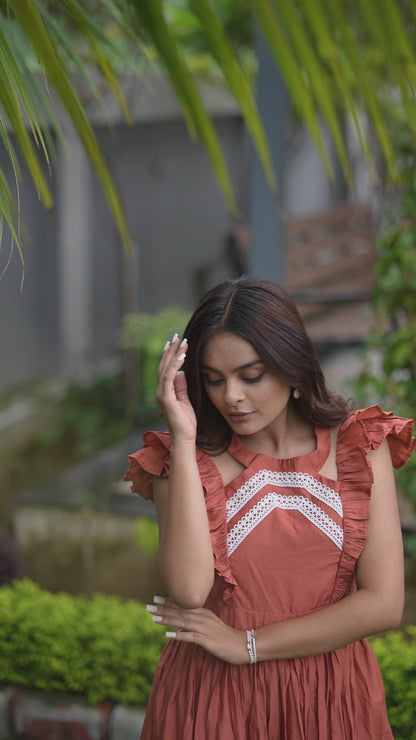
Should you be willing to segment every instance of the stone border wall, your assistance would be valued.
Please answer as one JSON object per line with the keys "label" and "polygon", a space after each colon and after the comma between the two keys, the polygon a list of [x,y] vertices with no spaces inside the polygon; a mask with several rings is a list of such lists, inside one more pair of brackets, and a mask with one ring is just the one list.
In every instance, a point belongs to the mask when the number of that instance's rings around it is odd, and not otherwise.
{"label": "stone border wall", "polygon": [[18,688],[9,686],[0,690],[0,740],[14,740],[19,737],[28,740],[139,740],[144,720],[145,708],[137,706],[127,706],[110,702],[105,702],[95,707],[88,705],[81,697]]}

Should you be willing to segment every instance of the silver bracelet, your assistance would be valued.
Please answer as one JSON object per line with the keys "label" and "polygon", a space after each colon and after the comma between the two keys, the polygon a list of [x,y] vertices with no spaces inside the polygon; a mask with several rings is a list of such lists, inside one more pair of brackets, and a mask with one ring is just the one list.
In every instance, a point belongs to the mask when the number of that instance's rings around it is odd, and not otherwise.
{"label": "silver bracelet", "polygon": [[254,629],[246,630],[247,640],[247,649],[249,656],[251,665],[252,664],[257,662],[256,641],[256,633]]}

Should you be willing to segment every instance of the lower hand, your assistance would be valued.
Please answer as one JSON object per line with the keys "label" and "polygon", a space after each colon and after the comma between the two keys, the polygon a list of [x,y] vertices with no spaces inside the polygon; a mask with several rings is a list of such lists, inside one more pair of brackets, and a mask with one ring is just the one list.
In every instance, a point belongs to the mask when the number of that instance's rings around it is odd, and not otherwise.
{"label": "lower hand", "polygon": [[184,609],[167,600],[163,605],[150,605],[145,608],[152,613],[154,621],[162,626],[170,626],[178,628],[177,632],[166,632],[167,636],[175,640],[197,644],[216,657],[228,663],[236,665],[246,664],[250,662],[246,646],[246,631],[233,629],[220,620],[212,611],[204,608]]}

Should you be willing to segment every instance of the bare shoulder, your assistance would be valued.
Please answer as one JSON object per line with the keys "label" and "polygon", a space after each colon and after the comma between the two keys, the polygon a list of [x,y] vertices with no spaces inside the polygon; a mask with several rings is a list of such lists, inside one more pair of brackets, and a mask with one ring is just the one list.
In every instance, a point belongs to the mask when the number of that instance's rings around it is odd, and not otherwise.
{"label": "bare shoulder", "polygon": [[244,470],[244,466],[240,463],[228,452],[225,451],[217,455],[209,455],[210,459],[217,468],[222,478],[224,486],[231,482],[235,478]]}
{"label": "bare shoulder", "polygon": [[392,462],[389,445],[385,438],[377,448],[369,451],[367,455],[368,459],[374,464],[380,464],[384,463],[392,466]]}
{"label": "bare shoulder", "polygon": [[330,479],[335,480],[338,478],[336,456],[337,458],[337,446],[338,434],[340,425],[329,429],[330,441],[330,448],[328,456],[323,465],[320,471],[319,470],[320,474]]}
{"label": "bare shoulder", "polygon": [[382,491],[386,491],[386,488],[395,489],[393,465],[388,443],[385,439],[377,448],[368,452],[367,457],[370,463],[373,475],[373,489],[378,488]]}

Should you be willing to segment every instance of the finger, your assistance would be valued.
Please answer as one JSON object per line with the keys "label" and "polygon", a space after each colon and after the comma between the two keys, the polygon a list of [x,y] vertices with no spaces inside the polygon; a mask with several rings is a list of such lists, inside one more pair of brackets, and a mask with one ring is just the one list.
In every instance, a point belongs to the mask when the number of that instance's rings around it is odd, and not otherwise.
{"label": "finger", "polygon": [[185,337],[181,342],[177,334],[175,334],[170,342],[166,342],[159,365],[159,377],[163,377],[169,370],[177,371],[183,363],[186,355],[187,341]]}
{"label": "finger", "polygon": [[161,596],[157,595],[154,595],[153,600],[154,605],[161,606],[176,608],[179,608],[175,602],[168,597]]}
{"label": "finger", "polygon": [[155,595],[154,594],[153,600],[154,604],[163,605],[168,603],[172,603],[174,602],[169,602],[168,598],[163,596]]}
{"label": "finger", "polygon": [[165,635],[167,638],[178,641],[191,643],[198,644],[202,646],[205,642],[202,635],[196,632],[190,632],[182,630],[178,630],[176,631],[166,631]]}
{"label": "finger", "polygon": [[156,624],[183,629],[187,632],[194,632],[200,634],[206,634],[215,628],[215,618],[212,622],[212,613],[204,609],[198,609],[192,610],[153,605],[147,605],[146,610],[152,614],[152,619]]}
{"label": "finger", "polygon": [[174,383],[175,385],[175,389],[176,395],[179,400],[187,399],[188,397],[187,387],[187,383],[185,375],[183,371],[179,370],[176,374]]}
{"label": "finger", "polygon": [[164,346],[159,365],[159,374],[165,370],[171,360],[172,355],[175,350],[174,344],[176,343],[175,336],[171,340],[167,340]]}

